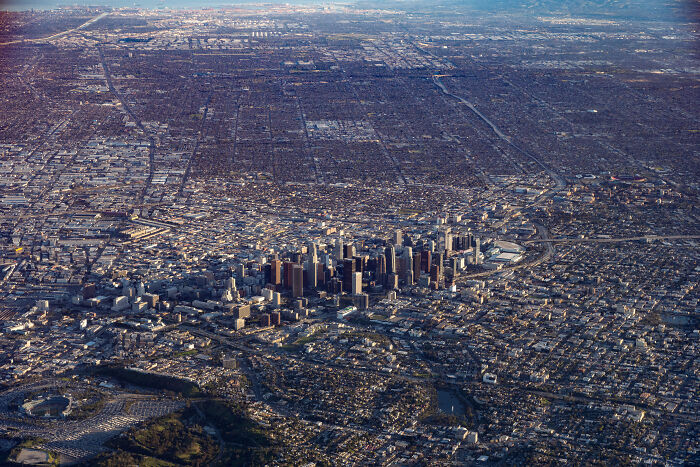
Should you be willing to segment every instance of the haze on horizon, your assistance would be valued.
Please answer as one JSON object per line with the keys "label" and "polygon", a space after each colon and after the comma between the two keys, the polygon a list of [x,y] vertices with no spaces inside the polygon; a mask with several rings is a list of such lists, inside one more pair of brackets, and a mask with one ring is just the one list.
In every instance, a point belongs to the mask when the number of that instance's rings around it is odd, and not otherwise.
{"label": "haze on horizon", "polygon": [[687,21],[697,22],[699,9],[698,2],[691,0],[550,0],[440,0],[436,1],[416,0],[352,0],[339,2],[318,0],[278,0],[264,1],[242,0],[0,0],[0,10],[20,11],[34,9],[44,10],[68,6],[103,6],[115,8],[134,7],[148,9],[170,9],[219,7],[248,4],[283,4],[316,5],[344,4],[367,8],[393,9],[411,11],[419,11],[427,9],[472,9],[493,12],[530,12],[534,14],[540,14],[544,12],[583,15],[599,15],[612,16],[619,19],[655,19]]}

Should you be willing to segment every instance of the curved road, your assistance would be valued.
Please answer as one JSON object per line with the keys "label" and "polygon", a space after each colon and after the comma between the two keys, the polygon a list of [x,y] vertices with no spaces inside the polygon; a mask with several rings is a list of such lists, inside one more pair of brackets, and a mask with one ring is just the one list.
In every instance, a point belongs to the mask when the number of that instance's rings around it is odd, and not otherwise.
{"label": "curved road", "polygon": [[86,22],[74,28],[43,38],[23,39],[0,43],[0,46],[22,43],[30,42],[31,43],[39,43],[52,40],[69,34],[76,31],[88,26],[101,19],[109,15],[109,12],[104,12],[97,16],[92,18]]}
{"label": "curved road", "polygon": [[491,121],[476,108],[473,103],[461,97],[450,92],[442,82],[439,75],[433,75],[432,80],[441,90],[445,94],[458,100],[465,105],[492,129],[497,136],[517,151],[533,161],[537,164],[554,180],[556,187],[548,193],[549,198],[566,187],[566,182],[564,178],[553,170],[544,164],[536,157],[513,142],[512,138],[504,133]]}
{"label": "curved road", "polygon": [[625,237],[601,238],[558,238],[554,239],[544,238],[536,240],[528,240],[524,242],[525,244],[542,243],[552,244],[553,243],[613,243],[646,240],[675,240],[696,239],[700,239],[700,235],[645,235],[647,236]]}

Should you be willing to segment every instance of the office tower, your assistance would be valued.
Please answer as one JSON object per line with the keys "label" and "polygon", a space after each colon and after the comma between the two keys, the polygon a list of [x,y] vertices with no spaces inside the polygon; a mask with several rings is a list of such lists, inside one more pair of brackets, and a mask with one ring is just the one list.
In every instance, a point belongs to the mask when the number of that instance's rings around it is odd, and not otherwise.
{"label": "office tower", "polygon": [[435,241],[431,239],[428,242],[427,248],[430,253],[431,251],[431,253],[435,251]]}
{"label": "office tower", "polygon": [[419,280],[421,272],[421,253],[415,253],[413,256],[413,283],[417,282]]}
{"label": "office tower", "polygon": [[303,297],[303,266],[299,264],[294,264],[292,267],[292,295],[295,297]]}
{"label": "office tower", "polygon": [[338,261],[342,261],[344,258],[344,248],[342,239],[338,239],[336,242],[335,251],[335,256]]}
{"label": "office tower", "polygon": [[269,327],[271,323],[271,319],[270,314],[265,313],[260,316],[260,325],[264,327]]}
{"label": "office tower", "polygon": [[131,298],[135,297],[135,291],[133,287],[131,285],[130,281],[124,280],[122,286],[122,296],[127,296],[125,297]]}
{"label": "office tower", "polygon": [[352,276],[356,271],[356,263],[354,259],[350,258],[343,259],[343,269],[342,290],[348,292],[352,292]]}
{"label": "office tower", "polygon": [[387,275],[387,288],[392,289],[397,289],[398,287],[398,275],[393,273]]}
{"label": "office tower", "polygon": [[328,282],[327,284],[327,288],[328,292],[333,294],[337,294],[341,293],[343,289],[342,284],[342,282],[337,278],[336,277],[332,277]]}
{"label": "office tower", "polygon": [[369,306],[369,296],[365,293],[361,293],[359,294],[353,295],[352,300],[354,306],[361,310],[366,310]]}
{"label": "office tower", "polygon": [[356,272],[352,274],[352,294],[355,295],[362,293],[362,273],[360,272]]}
{"label": "office tower", "polygon": [[312,242],[311,242],[308,247],[308,253],[311,262],[316,262],[318,259],[318,251],[316,243]]}
{"label": "office tower", "polygon": [[344,258],[351,258],[355,256],[355,249],[354,245],[350,244],[344,246]]}
{"label": "office tower", "polygon": [[412,285],[413,281],[413,258],[412,247],[405,247],[403,252],[402,257],[404,261],[405,268],[404,273],[404,279],[407,285]]}
{"label": "office tower", "polygon": [[469,248],[469,240],[468,235],[460,235],[458,239],[459,243],[456,249],[461,250],[465,250]]}
{"label": "office tower", "polygon": [[353,258],[355,261],[355,271],[358,272],[364,273],[367,268],[367,263],[368,257],[366,256],[356,256]]}
{"label": "office tower", "polygon": [[270,288],[266,288],[268,287],[261,289],[261,295],[262,295],[264,299],[269,301],[272,300],[273,294],[273,290]]}
{"label": "office tower", "polygon": [[441,269],[444,265],[444,260],[445,256],[444,253],[437,253],[433,258],[433,262],[438,265],[439,265]]}
{"label": "office tower", "polygon": [[289,262],[285,261],[282,266],[283,266],[283,286],[286,288],[290,288],[292,285],[292,268],[294,263]]}
{"label": "office tower", "polygon": [[280,285],[282,282],[282,262],[276,259],[271,261],[270,265],[271,269],[271,273],[270,282],[275,285]]}
{"label": "office tower", "polygon": [[479,264],[481,263],[480,258],[480,253],[481,255],[480,249],[480,245],[481,243],[479,238],[475,238],[475,243],[474,258],[475,264]]}
{"label": "office tower", "polygon": [[281,324],[281,316],[279,312],[272,312],[271,315],[271,319],[272,325],[276,325],[277,326]]}
{"label": "office tower", "polygon": [[441,276],[442,272],[442,268],[440,264],[435,264],[431,266],[430,272],[430,276],[431,282],[435,283],[439,283]]}
{"label": "office tower", "polygon": [[326,282],[326,274],[325,267],[323,263],[316,263],[317,273],[317,286],[316,284],[317,288],[319,284],[324,285]]}
{"label": "office tower", "polygon": [[421,251],[421,257],[420,261],[421,269],[422,272],[429,273],[430,271],[430,267],[432,263],[432,256],[430,251],[424,250],[425,251]]}
{"label": "office tower", "polygon": [[281,295],[279,292],[275,292],[273,293],[272,302],[273,306],[277,307],[278,309],[281,305]]}
{"label": "office tower", "polygon": [[386,261],[386,270],[388,274],[396,273],[396,260],[395,251],[394,247],[390,245],[386,247],[385,251]]}
{"label": "office tower", "polygon": [[394,234],[394,237],[393,242],[395,246],[402,246],[403,244],[403,232],[400,230],[396,230]]}
{"label": "office tower", "polygon": [[376,259],[375,280],[380,284],[384,284],[386,279],[386,258],[384,254],[380,254]]}
{"label": "office tower", "polygon": [[244,264],[239,264],[238,266],[237,264],[236,270],[237,276],[241,279],[243,279],[246,275],[246,268]]}
{"label": "office tower", "polygon": [[159,300],[159,296],[160,295],[147,293],[143,295],[144,302],[145,301],[150,308],[155,308]]}
{"label": "office tower", "polygon": [[272,274],[271,273],[272,269],[270,263],[267,263],[262,265],[262,269],[263,283],[266,284],[270,284],[271,282],[271,278]]}
{"label": "office tower", "polygon": [[233,311],[234,318],[238,319],[241,318],[248,318],[251,316],[251,312],[250,305],[242,305],[234,308]]}
{"label": "office tower", "polygon": [[404,278],[406,275],[407,265],[406,258],[402,256],[397,256],[396,261],[396,273],[400,278]]}
{"label": "office tower", "polygon": [[451,233],[446,231],[445,236],[445,240],[444,249],[448,255],[450,254],[453,248],[453,237]]}
{"label": "office tower", "polygon": [[307,265],[306,275],[307,277],[307,286],[312,289],[316,288],[318,284],[318,263],[314,261],[315,262],[310,261]]}

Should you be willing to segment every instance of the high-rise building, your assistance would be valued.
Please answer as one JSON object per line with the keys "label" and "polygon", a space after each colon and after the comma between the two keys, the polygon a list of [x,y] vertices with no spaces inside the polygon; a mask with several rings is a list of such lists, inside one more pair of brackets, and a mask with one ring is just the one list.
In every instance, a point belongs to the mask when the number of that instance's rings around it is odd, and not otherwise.
{"label": "high-rise building", "polygon": [[342,239],[338,239],[336,243],[335,249],[335,253],[336,259],[341,262],[344,258],[344,248]]}
{"label": "high-rise building", "polygon": [[312,289],[316,288],[318,284],[318,263],[315,261],[311,262],[311,261],[307,263],[306,278],[307,276],[307,286]]}
{"label": "high-rise building", "polygon": [[450,262],[452,270],[453,270],[453,275],[456,275],[460,268],[460,259],[462,258],[453,257]]}
{"label": "high-rise building", "polygon": [[363,272],[364,270],[364,262],[362,257],[358,256],[353,256],[353,258],[352,258],[355,263],[355,272]]}
{"label": "high-rise building", "polygon": [[430,278],[432,283],[439,283],[440,281],[441,276],[442,272],[442,268],[440,264],[435,264],[431,266],[430,274]]}
{"label": "high-rise building", "polygon": [[384,254],[380,254],[377,258],[376,263],[375,278],[378,284],[384,284],[386,280],[386,258]]}
{"label": "high-rise building", "polygon": [[366,310],[369,306],[369,296],[365,293],[361,293],[352,296],[352,301],[354,306],[361,310]]}
{"label": "high-rise building", "polygon": [[422,251],[421,252],[421,257],[420,261],[421,269],[422,272],[429,273],[430,271],[430,267],[432,263],[432,255],[430,251],[424,250]]}
{"label": "high-rise building", "polygon": [[270,314],[265,313],[265,314],[260,315],[260,325],[264,327],[266,327],[270,326],[271,322],[271,319]]}
{"label": "high-rise building", "polygon": [[444,253],[440,252],[433,256],[433,262],[438,265],[439,265],[441,269],[444,265],[444,260],[445,256]]}
{"label": "high-rise building", "polygon": [[406,258],[402,256],[397,256],[396,261],[396,273],[400,278],[404,278],[406,276],[407,264]]}
{"label": "high-rise building", "polygon": [[393,241],[394,245],[398,246],[402,246],[403,244],[403,232],[400,230],[396,230],[394,233],[394,237]]}
{"label": "high-rise building", "polygon": [[277,308],[279,308],[281,305],[281,294],[278,292],[274,292],[272,298],[272,304]]}
{"label": "high-rise building", "polygon": [[280,260],[274,259],[276,260],[271,261],[270,266],[271,269],[270,274],[270,282],[275,285],[280,285],[282,282],[282,264]]}
{"label": "high-rise building", "polygon": [[343,272],[342,289],[347,292],[352,292],[352,276],[356,271],[356,263],[354,259],[350,258],[343,259]]}
{"label": "high-rise building", "polygon": [[481,243],[479,237],[475,239],[474,260],[475,265],[476,264],[480,264],[481,262],[480,258],[481,254],[480,249],[480,245]]}
{"label": "high-rise building", "polygon": [[292,295],[295,297],[303,297],[303,285],[304,287],[303,278],[303,266],[299,264],[294,264],[292,268]]}
{"label": "high-rise building", "polygon": [[362,273],[360,272],[356,272],[352,274],[352,293],[353,295],[357,295],[362,293]]}
{"label": "high-rise building", "polygon": [[243,305],[236,307],[233,311],[234,318],[238,319],[241,318],[248,318],[251,316],[251,312],[250,305]]}
{"label": "high-rise building", "polygon": [[354,245],[350,244],[348,244],[344,246],[344,258],[351,258],[355,256],[355,249]]}
{"label": "high-rise building", "polygon": [[282,277],[283,281],[283,286],[286,288],[291,288],[292,284],[292,270],[294,263],[286,261],[282,264],[283,273]]}
{"label": "high-rise building", "polygon": [[404,279],[407,285],[412,285],[413,281],[413,255],[411,246],[405,246],[402,256],[404,263],[405,268],[404,269]]}
{"label": "high-rise building", "polygon": [[317,285],[316,285],[318,288],[318,284],[324,284],[326,283],[326,279],[325,268],[323,263],[316,263],[317,273]]}
{"label": "high-rise building", "polygon": [[272,325],[273,325],[277,326],[281,324],[281,317],[280,312],[279,312],[276,311],[271,313],[271,319]]}
{"label": "high-rise building", "polygon": [[144,300],[150,308],[155,308],[159,300],[159,295],[155,294],[146,293],[142,296]]}
{"label": "high-rise building", "polygon": [[342,282],[336,277],[332,277],[327,283],[327,288],[328,292],[334,294],[338,294],[342,292],[343,288]]}
{"label": "high-rise building", "polygon": [[386,247],[385,251],[386,261],[386,270],[388,274],[396,273],[396,263],[395,248],[391,245]]}
{"label": "high-rise building", "polygon": [[419,280],[421,272],[421,253],[415,253],[413,256],[413,281],[414,283]]}

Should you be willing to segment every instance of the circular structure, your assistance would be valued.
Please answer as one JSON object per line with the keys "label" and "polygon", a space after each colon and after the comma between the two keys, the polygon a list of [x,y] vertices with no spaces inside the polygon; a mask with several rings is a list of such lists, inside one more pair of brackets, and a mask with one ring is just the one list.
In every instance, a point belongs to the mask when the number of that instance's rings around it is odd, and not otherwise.
{"label": "circular structure", "polygon": [[68,395],[64,396],[60,395],[46,395],[22,404],[22,410],[31,416],[42,417],[63,417],[69,414],[72,408],[72,398]]}

